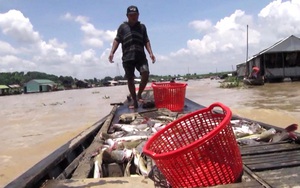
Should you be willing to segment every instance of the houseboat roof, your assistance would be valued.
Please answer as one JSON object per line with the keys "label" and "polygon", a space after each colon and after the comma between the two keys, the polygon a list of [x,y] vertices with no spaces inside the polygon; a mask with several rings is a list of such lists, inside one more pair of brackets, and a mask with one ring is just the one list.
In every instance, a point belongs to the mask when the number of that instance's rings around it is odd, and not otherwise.
{"label": "houseboat roof", "polygon": [[26,83],[33,82],[35,82],[39,84],[54,84],[56,83],[52,81],[47,79],[32,79],[34,80],[30,80],[30,81]]}
{"label": "houseboat roof", "polygon": [[300,51],[300,38],[297,37],[293,35],[290,36],[277,42],[268,48],[258,53],[261,54],[267,53],[282,52],[287,52]]}
{"label": "houseboat roof", "polygon": [[263,54],[268,53],[285,52],[289,52],[300,51],[300,38],[297,37],[293,35],[290,36],[279,41],[267,48],[254,55],[250,58],[247,61],[247,62],[250,61],[255,58]]}
{"label": "houseboat roof", "polygon": [[20,88],[20,85],[16,84],[12,84],[14,85],[7,85],[11,88]]}
{"label": "houseboat roof", "polygon": [[5,85],[0,85],[0,89],[9,89],[9,87]]}

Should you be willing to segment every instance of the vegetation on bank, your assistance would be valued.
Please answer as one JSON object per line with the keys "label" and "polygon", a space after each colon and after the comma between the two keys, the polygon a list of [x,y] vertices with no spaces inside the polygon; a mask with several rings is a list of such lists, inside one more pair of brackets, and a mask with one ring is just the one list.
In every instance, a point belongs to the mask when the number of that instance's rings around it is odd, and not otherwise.
{"label": "vegetation on bank", "polygon": [[[34,72],[26,72],[28,73],[20,72],[4,72],[0,73],[0,85],[10,85],[17,84],[21,86],[22,86],[29,81],[33,79],[48,79],[53,81],[59,85],[60,86],[65,86],[76,85],[76,82],[80,80],[81,79],[74,78],[70,76],[58,76],[41,72],[37,72],[33,71]],[[227,77],[224,75],[227,75],[233,72],[221,72],[219,73],[197,74],[196,73],[192,74],[180,75],[168,75],[164,76],[154,75],[150,75],[149,81],[169,81],[173,79],[173,78],[185,80],[198,79],[204,78],[223,77]],[[113,80],[115,81],[124,80],[126,79],[122,76],[110,77],[108,76],[101,79],[96,78],[90,79],[86,79],[82,80],[90,85],[97,86],[103,86],[109,81]]]}
{"label": "vegetation on bank", "polygon": [[230,88],[243,87],[244,85],[242,81],[236,76],[232,76],[230,77],[226,77],[222,83],[220,85],[221,88]]}

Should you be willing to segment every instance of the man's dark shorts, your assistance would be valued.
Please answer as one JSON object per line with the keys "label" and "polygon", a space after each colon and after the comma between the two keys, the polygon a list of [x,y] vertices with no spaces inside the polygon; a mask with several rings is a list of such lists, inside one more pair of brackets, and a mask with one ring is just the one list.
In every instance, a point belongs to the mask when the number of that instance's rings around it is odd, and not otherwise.
{"label": "man's dark shorts", "polygon": [[134,73],[135,69],[139,71],[140,73],[140,74],[144,72],[149,72],[149,67],[147,59],[144,59],[140,60],[135,60],[131,61],[123,62],[123,67],[125,72],[125,76],[128,80],[129,79],[135,78],[135,74]]}

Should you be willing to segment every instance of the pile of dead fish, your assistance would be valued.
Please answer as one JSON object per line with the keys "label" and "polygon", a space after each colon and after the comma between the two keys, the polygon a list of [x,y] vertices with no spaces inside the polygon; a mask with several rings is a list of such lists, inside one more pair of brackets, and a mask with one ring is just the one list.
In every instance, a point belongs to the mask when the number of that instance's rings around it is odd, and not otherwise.
{"label": "pile of dead fish", "polygon": [[165,108],[161,108],[151,113],[134,113],[122,114],[119,119],[119,122],[111,125],[115,133],[109,134],[102,132],[100,136],[103,142],[103,143],[99,151],[94,157],[94,178],[106,177],[107,175],[104,165],[113,163],[118,164],[121,169],[122,173],[125,177],[135,176],[137,175],[148,176],[153,166],[153,161],[142,154],[143,147],[147,140],[154,134],[165,127],[169,123],[185,114],[182,114],[177,112],[173,112]]}
{"label": "pile of dead fish", "polygon": [[[123,176],[127,177],[141,175],[149,178],[149,173],[153,172],[154,162],[149,158],[143,155],[143,148],[147,140],[156,133],[162,129],[168,124],[185,114],[174,112],[164,108],[161,108],[151,113],[134,113],[122,114],[119,119],[119,122],[111,125],[115,133],[109,134],[102,132],[100,138],[103,144],[99,150],[94,156],[94,170],[93,174],[94,178],[112,176],[107,174],[107,164],[114,164],[118,165],[121,172],[118,176]],[[297,124],[290,125],[280,132],[277,132],[274,128],[266,129],[257,123],[244,120],[231,120],[231,125],[237,141],[239,145],[251,145],[260,144],[264,142],[278,142],[290,139],[297,139],[297,137],[294,133],[298,126]]]}
{"label": "pile of dead fish", "polygon": [[277,142],[289,140],[296,140],[297,138],[296,134],[293,132],[297,130],[298,126],[297,124],[292,124],[288,126],[282,131],[277,131],[273,128],[267,129],[264,128],[258,123],[245,120],[231,120],[231,124],[237,141],[239,145],[255,145],[268,142]]}

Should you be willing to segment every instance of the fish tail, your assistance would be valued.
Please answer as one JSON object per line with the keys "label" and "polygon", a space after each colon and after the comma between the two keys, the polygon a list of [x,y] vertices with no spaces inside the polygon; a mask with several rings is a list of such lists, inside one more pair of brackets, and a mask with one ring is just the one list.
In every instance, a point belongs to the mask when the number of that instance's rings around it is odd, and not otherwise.
{"label": "fish tail", "polygon": [[298,126],[298,124],[292,124],[288,126],[284,129],[288,132],[293,132],[297,130]]}

